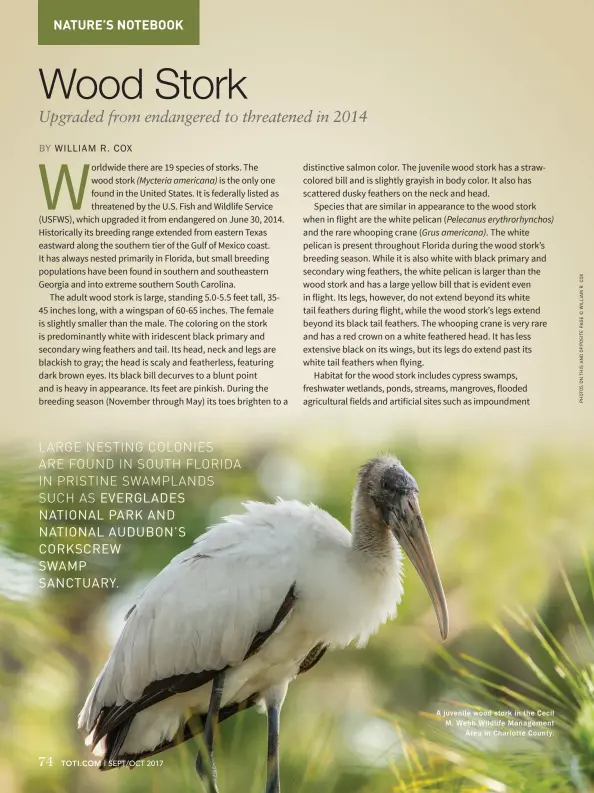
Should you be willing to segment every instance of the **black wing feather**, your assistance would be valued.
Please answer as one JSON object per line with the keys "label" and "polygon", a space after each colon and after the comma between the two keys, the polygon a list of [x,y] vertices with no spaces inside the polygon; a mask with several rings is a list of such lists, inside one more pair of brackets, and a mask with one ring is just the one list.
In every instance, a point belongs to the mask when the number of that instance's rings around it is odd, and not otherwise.
{"label": "black wing feather", "polygon": [[[203,732],[206,720],[206,714],[194,714],[183,726],[172,740],[164,742],[152,750],[148,750],[138,754],[129,754],[119,755],[122,743],[118,746],[116,752],[111,751],[108,745],[108,752],[98,768],[102,771],[124,766],[132,766],[138,760],[153,756],[176,746]],[[242,711],[254,707],[259,697],[255,695],[239,703],[233,703],[222,708],[219,712],[219,723]],[[125,735],[126,735],[134,717],[132,715],[126,723]]]}
{"label": "black wing feather", "polygon": [[174,676],[153,682],[147,686],[139,699],[132,702],[127,702],[119,706],[112,706],[101,711],[96,725],[93,742],[93,747],[105,736],[121,724],[141,711],[177,694],[186,692],[205,685],[213,679],[219,670],[208,670],[201,672]]}
{"label": "black wing feather", "polygon": [[328,649],[328,645],[320,643],[312,649],[301,663],[298,674],[301,674],[308,671],[318,663],[325,654]]}
{"label": "black wing feather", "polygon": [[285,618],[286,618],[293,607],[297,598],[295,592],[295,584],[293,584],[289,590],[273,621],[271,627],[267,630],[256,634],[244,658],[246,660],[257,652],[269,637],[274,633]]}

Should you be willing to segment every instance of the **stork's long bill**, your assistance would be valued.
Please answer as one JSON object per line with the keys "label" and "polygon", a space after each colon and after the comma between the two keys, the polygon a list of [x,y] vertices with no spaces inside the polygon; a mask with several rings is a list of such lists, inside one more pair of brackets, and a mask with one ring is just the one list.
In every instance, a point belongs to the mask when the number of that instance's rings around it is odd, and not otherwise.
{"label": "stork's long bill", "polygon": [[416,495],[409,493],[403,496],[398,509],[392,510],[390,518],[390,525],[396,539],[411,561],[422,580],[431,598],[435,611],[442,639],[447,639],[449,622],[446,598],[428,535],[420,509]]}

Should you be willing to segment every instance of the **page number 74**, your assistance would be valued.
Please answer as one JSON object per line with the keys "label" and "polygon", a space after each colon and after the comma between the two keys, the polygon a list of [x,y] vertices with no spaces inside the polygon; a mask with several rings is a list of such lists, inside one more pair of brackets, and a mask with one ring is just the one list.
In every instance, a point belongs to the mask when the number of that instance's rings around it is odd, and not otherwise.
{"label": "page number 74", "polygon": [[39,761],[39,765],[42,766],[53,766],[53,759],[50,755],[50,757],[44,757],[40,756],[38,757]]}

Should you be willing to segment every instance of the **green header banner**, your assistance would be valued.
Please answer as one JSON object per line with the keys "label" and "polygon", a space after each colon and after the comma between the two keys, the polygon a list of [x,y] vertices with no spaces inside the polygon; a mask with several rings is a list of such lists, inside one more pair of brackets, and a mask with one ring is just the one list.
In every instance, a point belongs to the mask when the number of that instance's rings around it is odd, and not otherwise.
{"label": "green header banner", "polygon": [[199,0],[100,0],[38,0],[38,44],[43,45],[199,45]]}

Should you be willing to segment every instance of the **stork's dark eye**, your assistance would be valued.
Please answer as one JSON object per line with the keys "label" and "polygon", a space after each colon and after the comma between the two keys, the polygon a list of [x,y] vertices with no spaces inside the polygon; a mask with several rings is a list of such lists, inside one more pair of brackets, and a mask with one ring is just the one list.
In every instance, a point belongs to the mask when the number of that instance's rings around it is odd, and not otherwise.
{"label": "stork's dark eye", "polygon": [[382,491],[386,494],[392,496],[396,495],[400,489],[397,483],[393,479],[387,478],[382,481]]}

